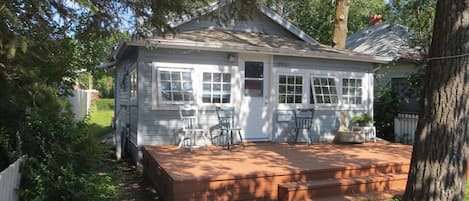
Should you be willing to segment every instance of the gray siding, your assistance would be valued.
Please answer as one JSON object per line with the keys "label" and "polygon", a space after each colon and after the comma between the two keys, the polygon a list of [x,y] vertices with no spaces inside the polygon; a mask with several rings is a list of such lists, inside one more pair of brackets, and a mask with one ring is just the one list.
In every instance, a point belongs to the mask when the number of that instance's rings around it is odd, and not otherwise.
{"label": "gray siding", "polygon": [[[339,72],[369,73],[372,72],[372,65],[368,63],[358,62],[348,62],[306,58],[283,56],[274,56],[274,68],[286,68],[305,69],[300,73],[309,76],[311,71],[326,71],[333,76]],[[364,113],[372,114],[372,102],[366,102],[365,104],[369,107],[352,109],[348,108],[318,108],[314,105],[308,104],[304,104],[300,107],[309,108],[316,108],[313,120],[313,125],[311,133],[314,142],[323,141],[332,141],[335,134],[338,130],[340,126],[340,112],[347,112],[349,122],[353,116]],[[272,140],[278,142],[290,140],[294,135],[294,129],[293,131],[294,121],[287,122],[277,121],[278,111],[283,112],[283,110],[278,110],[274,109],[272,117],[273,126],[272,135]],[[306,129],[301,136],[301,133],[298,141],[306,141]]]}
{"label": "gray siding", "polygon": [[257,10],[252,15],[248,21],[242,22],[238,22],[236,23],[232,22],[228,24],[223,26],[217,25],[216,21],[218,16],[209,14],[181,25],[177,29],[181,32],[190,31],[209,28],[212,29],[219,29],[235,31],[246,32],[256,32],[267,33],[272,35],[276,35],[290,38],[295,39],[299,39],[297,37],[287,30],[279,25],[263,14]]}
{"label": "gray siding", "polygon": [[[157,92],[153,90],[152,82],[157,82],[153,76],[153,68],[150,63],[154,61],[161,62],[187,64],[226,65],[235,65],[227,60],[229,54],[221,52],[198,51],[192,50],[162,49],[156,50],[143,50],[144,53],[140,57],[142,62],[139,63],[139,71],[138,75],[139,93],[138,92],[139,105],[138,120],[139,146],[144,145],[152,145],[177,144],[183,134],[181,128],[177,106],[167,109],[153,109],[152,102]],[[199,122],[203,127],[211,130],[214,134],[218,132],[214,126],[218,123],[216,113],[213,109],[199,111]]]}
{"label": "gray siding", "polygon": [[410,76],[418,71],[418,65],[412,63],[400,62],[396,62],[398,63],[394,63],[387,65],[382,65],[378,66],[376,71],[375,74],[376,81],[375,86],[375,88],[382,87],[391,87],[391,82],[392,78],[409,78]]}

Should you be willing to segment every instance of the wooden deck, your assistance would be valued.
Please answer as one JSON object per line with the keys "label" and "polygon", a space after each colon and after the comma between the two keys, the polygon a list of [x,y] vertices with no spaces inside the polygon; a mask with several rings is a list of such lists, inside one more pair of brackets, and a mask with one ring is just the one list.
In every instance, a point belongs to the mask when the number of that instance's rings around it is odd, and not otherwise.
{"label": "wooden deck", "polygon": [[181,200],[319,200],[312,197],[327,197],[340,195],[346,201],[347,195],[361,193],[372,193],[382,191],[402,191],[407,177],[411,153],[411,146],[405,145],[379,142],[377,143],[353,144],[345,145],[329,144],[297,145],[293,147],[286,144],[254,144],[244,147],[235,147],[231,152],[219,147],[212,147],[208,150],[204,149],[196,149],[192,154],[186,149],[179,149],[175,146],[147,146],[143,147],[144,173],[155,185],[159,189],[166,201]]}

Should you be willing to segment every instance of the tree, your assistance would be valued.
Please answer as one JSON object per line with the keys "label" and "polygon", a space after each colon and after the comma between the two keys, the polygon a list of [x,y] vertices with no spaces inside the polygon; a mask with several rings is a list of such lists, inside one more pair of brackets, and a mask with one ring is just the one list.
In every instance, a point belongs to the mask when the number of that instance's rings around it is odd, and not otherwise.
{"label": "tree", "polygon": [[350,0],[336,0],[336,8],[334,24],[333,38],[332,41],[332,47],[342,49],[346,48],[345,47],[348,29],[347,26],[348,19],[348,15],[350,4]]}
{"label": "tree", "polygon": [[425,74],[424,109],[418,124],[413,150],[410,170],[404,200],[411,200],[415,201],[424,200],[464,200],[464,190],[466,182],[466,176],[468,157],[467,143],[469,142],[469,44],[469,0],[459,1],[450,1],[438,0],[436,7],[436,15],[433,30],[432,42],[430,47],[428,67]]}

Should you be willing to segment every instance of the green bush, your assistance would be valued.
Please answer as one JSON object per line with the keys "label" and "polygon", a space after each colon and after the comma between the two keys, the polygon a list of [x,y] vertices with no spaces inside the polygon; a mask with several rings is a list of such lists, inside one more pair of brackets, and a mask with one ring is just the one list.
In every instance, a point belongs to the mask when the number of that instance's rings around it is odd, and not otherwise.
{"label": "green bush", "polygon": [[23,148],[26,155],[21,166],[22,179],[19,194],[21,200],[43,201],[48,200],[66,200],[70,201],[79,200],[87,200],[91,201],[106,200],[114,200],[118,188],[112,184],[110,177],[97,174],[103,160],[103,150],[96,138],[91,136],[87,126],[84,122],[74,123],[71,112],[61,112],[57,115],[51,115],[45,111],[38,111],[34,111],[29,115],[28,124],[23,139]]}
{"label": "green bush", "polygon": [[398,94],[394,93],[390,88],[380,88],[375,92],[374,103],[374,115],[375,125],[377,129],[377,136],[386,140],[390,141],[394,141],[394,119],[397,115],[399,110],[399,106],[400,100]]}

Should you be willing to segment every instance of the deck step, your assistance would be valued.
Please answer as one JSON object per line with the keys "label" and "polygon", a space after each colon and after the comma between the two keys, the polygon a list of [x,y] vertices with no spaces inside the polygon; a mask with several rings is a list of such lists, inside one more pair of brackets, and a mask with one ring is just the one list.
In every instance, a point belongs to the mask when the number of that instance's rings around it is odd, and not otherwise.
{"label": "deck step", "polygon": [[304,182],[295,182],[278,185],[278,201],[314,200],[332,195],[342,196],[345,200],[346,196],[349,196],[382,192],[404,188],[407,180],[407,174],[387,174],[383,175],[378,175],[370,176],[335,179],[328,179]]}

